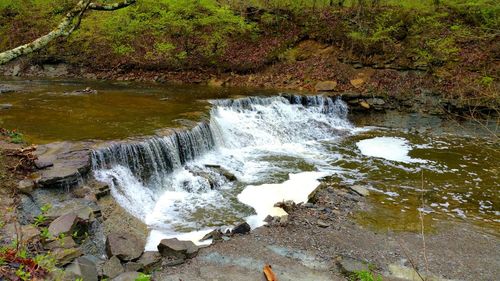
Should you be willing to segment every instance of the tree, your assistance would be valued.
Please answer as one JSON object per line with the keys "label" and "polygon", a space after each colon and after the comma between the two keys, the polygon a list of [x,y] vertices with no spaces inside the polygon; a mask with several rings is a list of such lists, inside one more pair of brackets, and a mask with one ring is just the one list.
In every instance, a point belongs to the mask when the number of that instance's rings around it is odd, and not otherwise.
{"label": "tree", "polygon": [[135,3],[137,0],[122,0],[122,1],[110,4],[95,3],[90,0],[80,0],[65,16],[61,21],[58,26],[47,34],[40,37],[31,42],[6,51],[0,53],[0,65],[5,64],[21,56],[26,55],[43,48],[49,44],[52,41],[60,37],[69,36],[72,32],[78,28],[85,12],[88,10],[111,11],[117,10],[128,6]]}

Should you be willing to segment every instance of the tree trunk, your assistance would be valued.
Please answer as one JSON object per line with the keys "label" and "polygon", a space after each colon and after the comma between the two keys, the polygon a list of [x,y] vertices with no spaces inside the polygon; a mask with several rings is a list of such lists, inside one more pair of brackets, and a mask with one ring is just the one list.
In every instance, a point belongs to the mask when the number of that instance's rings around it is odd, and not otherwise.
{"label": "tree trunk", "polygon": [[94,10],[109,11],[120,9],[128,6],[136,2],[136,0],[125,0],[112,4],[105,5],[96,3],[91,3],[91,0],[80,0],[65,16],[56,28],[47,34],[40,37],[31,42],[0,53],[0,66],[21,56],[26,55],[43,48],[48,45],[52,41],[63,36],[69,36],[74,30],[78,28],[82,18],[86,10],[90,9]]}

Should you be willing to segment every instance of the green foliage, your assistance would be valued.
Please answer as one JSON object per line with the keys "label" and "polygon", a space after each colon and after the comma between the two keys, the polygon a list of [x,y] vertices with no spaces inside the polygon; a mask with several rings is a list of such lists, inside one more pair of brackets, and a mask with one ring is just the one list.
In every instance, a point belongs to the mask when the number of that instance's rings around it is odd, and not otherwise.
{"label": "green foliage", "polygon": [[12,143],[18,144],[22,144],[25,143],[24,137],[23,134],[20,133],[15,130],[12,130],[7,132],[7,136],[11,139],[8,140]]}
{"label": "green foliage", "polygon": [[358,271],[355,271],[351,280],[356,281],[382,281],[382,277],[374,273],[370,270],[362,270]]}
{"label": "green foliage", "polygon": [[42,224],[46,221],[46,217],[42,214],[39,215],[35,217],[34,225],[37,226],[41,225]]}
{"label": "green foliage", "polygon": [[134,280],[137,281],[149,281],[151,280],[151,276],[149,275],[147,275],[143,273],[139,273],[139,276]]}
{"label": "green foliage", "polygon": [[40,208],[40,211],[44,214],[46,214],[52,207],[53,206],[49,203],[45,204]]}
{"label": "green foliage", "polygon": [[480,80],[480,84],[482,84],[484,86],[489,87],[494,82],[494,78],[486,75],[487,76],[483,76]]}
{"label": "green foliage", "polygon": [[31,274],[27,271],[25,271],[24,265],[20,265],[18,269],[17,269],[15,273],[17,277],[19,277],[21,280],[26,281],[31,280]]}
{"label": "green foliage", "polygon": [[45,239],[47,240],[51,238],[52,237],[48,230],[48,228],[44,227],[40,229],[42,230],[41,231],[40,236]]}

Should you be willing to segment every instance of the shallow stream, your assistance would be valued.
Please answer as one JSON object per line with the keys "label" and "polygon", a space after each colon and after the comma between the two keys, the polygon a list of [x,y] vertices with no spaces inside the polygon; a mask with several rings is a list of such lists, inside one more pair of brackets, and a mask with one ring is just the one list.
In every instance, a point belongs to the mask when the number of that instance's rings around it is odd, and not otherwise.
{"label": "shallow stream", "polygon": [[[398,114],[393,116],[381,114],[383,122],[371,116],[352,115],[344,102],[338,99],[312,95],[283,95],[270,91],[158,85],[76,81],[7,81],[24,89],[19,92],[0,95],[0,104],[11,103],[13,108],[0,111],[0,127],[17,128],[36,144],[61,140],[118,139],[150,135],[163,128],[184,126],[186,120],[206,122],[171,136],[151,138],[98,150],[93,153],[94,174],[97,179],[108,182],[112,187],[112,195],[126,210],[146,223],[151,230],[147,248],[153,249],[160,238],[171,236],[193,239],[216,227],[230,226],[244,219],[254,227],[261,225],[268,214],[279,214],[280,210],[272,207],[275,202],[283,200],[305,201],[309,193],[317,187],[323,177],[333,184],[348,186],[359,185],[371,191],[368,200],[374,203],[369,211],[355,214],[356,219],[367,226],[383,230],[419,230],[419,211],[425,213],[426,223],[431,226],[440,221],[465,221],[473,223],[487,231],[497,233],[500,228],[500,204],[499,173],[500,147],[497,137],[486,131],[476,132],[477,126],[464,123],[445,122],[435,117],[421,119],[417,116]],[[96,89],[98,94],[82,94],[73,92],[88,87]],[[237,177],[231,182],[229,174]]]}

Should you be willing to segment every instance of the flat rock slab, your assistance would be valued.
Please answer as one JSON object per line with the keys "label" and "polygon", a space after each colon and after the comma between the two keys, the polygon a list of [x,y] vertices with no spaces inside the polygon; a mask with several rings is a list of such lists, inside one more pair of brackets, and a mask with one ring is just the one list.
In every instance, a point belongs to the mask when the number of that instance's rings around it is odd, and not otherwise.
{"label": "flat rock slab", "polygon": [[175,238],[170,239],[163,239],[157,247],[160,254],[164,257],[170,257],[182,259],[195,257],[198,251],[198,247],[191,241],[181,241]]}
{"label": "flat rock slab", "polygon": [[49,233],[54,237],[58,237],[62,234],[71,234],[79,220],[77,216],[73,213],[70,213],[57,218],[52,222],[50,224],[48,228]]}
{"label": "flat rock slab", "polygon": [[38,161],[42,163],[51,163],[53,166],[46,167],[39,172],[40,176],[36,183],[43,188],[68,187],[75,185],[90,172],[91,167],[90,152],[92,143],[88,142],[80,142],[76,143],[70,142],[57,142],[37,147],[36,154],[38,157]]}
{"label": "flat rock slab", "polygon": [[142,255],[145,245],[144,241],[140,240],[137,236],[129,233],[112,233],[107,236],[106,243],[106,252],[109,257],[115,256],[122,261],[128,261],[137,259]]}

